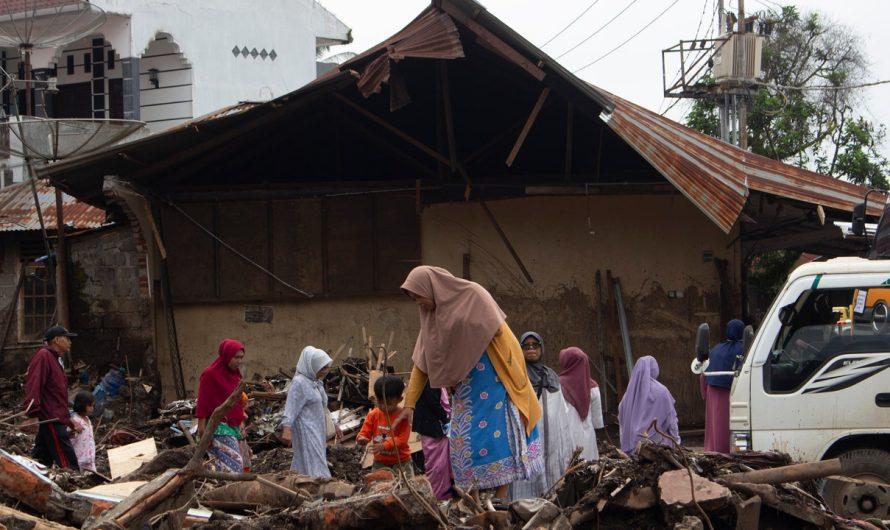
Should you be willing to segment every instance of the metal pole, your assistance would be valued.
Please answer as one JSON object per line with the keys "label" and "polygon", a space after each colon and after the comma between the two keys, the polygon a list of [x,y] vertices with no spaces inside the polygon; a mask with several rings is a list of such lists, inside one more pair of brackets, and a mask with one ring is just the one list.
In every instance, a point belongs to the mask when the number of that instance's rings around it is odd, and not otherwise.
{"label": "metal pole", "polygon": [[[747,77],[747,49],[745,45],[745,41],[746,26],[745,19],[744,0],[738,0],[738,28],[739,38],[738,43],[741,54],[742,69],[744,69],[746,76],[745,80],[747,89],[747,82],[750,81]],[[747,95],[743,92],[740,96],[738,102],[739,138],[739,147],[745,151],[748,147],[747,120]]]}
{"label": "metal pole", "polygon": [[31,72],[31,57],[30,46],[23,46],[20,48],[23,64],[24,87],[25,93],[24,97],[25,103],[25,116],[32,116]]}
{"label": "metal pole", "polygon": [[629,382],[634,364],[628,328],[626,315],[621,292],[620,283],[616,278],[614,285],[620,329],[624,348],[626,366],[628,374],[628,380]]}
{"label": "metal pole", "polygon": [[64,221],[63,198],[62,193],[58,188],[54,188],[55,192],[56,222],[57,242],[56,247],[56,308],[57,320],[59,324],[67,328],[69,324],[68,289],[67,274],[67,253]]}

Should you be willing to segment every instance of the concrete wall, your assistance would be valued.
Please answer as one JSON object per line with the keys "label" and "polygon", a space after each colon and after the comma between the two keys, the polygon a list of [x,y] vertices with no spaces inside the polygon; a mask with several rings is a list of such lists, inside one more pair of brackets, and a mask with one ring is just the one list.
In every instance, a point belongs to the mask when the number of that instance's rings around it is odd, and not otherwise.
{"label": "concrete wall", "polygon": [[[541,197],[489,202],[491,208],[536,281],[531,285],[526,281],[477,203],[444,204],[427,207],[422,214],[423,261],[462,274],[464,253],[470,253],[472,279],[489,289],[508,314],[508,321],[517,334],[530,328],[542,333],[549,350],[548,360],[552,365],[560,348],[576,344],[595,356],[596,299],[594,278],[596,271],[609,269],[621,279],[635,357],[652,354],[661,362],[661,378],[677,399],[681,422],[701,423],[703,411],[696,378],[688,370],[696,326],[703,320],[717,327],[720,321],[719,279],[714,262],[703,259],[705,252],[729,261],[729,271],[738,271],[737,247],[729,244],[734,236],[723,234],[681,195],[641,196]],[[176,305],[176,318],[187,390],[195,392],[200,371],[213,360],[219,340],[231,336],[247,344],[246,375],[267,374],[294,367],[299,352],[307,343],[332,351],[351,337],[355,346],[361,343],[361,326],[381,342],[393,330],[397,369],[407,370],[418,327],[417,308],[403,296],[320,300],[269,304],[275,313],[271,323],[245,323],[244,304]],[[170,397],[170,371],[167,354],[159,354],[166,395]],[[738,273],[732,275],[737,290]],[[617,338],[617,329],[607,331]]]}
{"label": "concrete wall", "polygon": [[[159,33],[171,35],[185,57],[194,67],[194,94],[201,94],[194,101],[194,115],[199,116],[240,101],[265,99],[280,96],[299,87],[315,78],[316,47],[318,39],[345,38],[350,30],[314,0],[270,0],[262,2],[243,0],[176,0],[161,2],[154,0],[95,0],[96,4],[111,14],[130,15],[132,31],[128,56],[138,57],[146,54],[146,49]],[[233,54],[234,47],[267,52],[275,51],[276,59]]]}
{"label": "concrete wall", "polygon": [[136,375],[141,368],[148,382],[155,376],[155,362],[152,344],[153,334],[150,300],[139,287],[145,280],[146,270],[144,254],[138,251],[129,225],[90,233],[69,239],[70,277],[70,328],[79,335],[74,344],[73,358],[82,360],[96,369],[100,369],[110,362],[119,363],[128,362],[131,370]]}

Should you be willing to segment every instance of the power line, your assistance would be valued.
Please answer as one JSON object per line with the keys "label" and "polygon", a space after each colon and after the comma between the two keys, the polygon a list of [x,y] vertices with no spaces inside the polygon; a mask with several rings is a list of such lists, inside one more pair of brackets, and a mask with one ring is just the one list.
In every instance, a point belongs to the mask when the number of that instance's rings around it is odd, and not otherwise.
{"label": "power line", "polygon": [[593,61],[573,71],[573,73],[577,73],[595,64],[609,56],[613,53],[621,48],[647,29],[665,14],[670,9],[679,2],[679,0],[675,0],[670,4],[661,12],[638,31],[617,46]]}
{"label": "power line", "polygon": [[[698,38],[704,18],[705,13],[708,11],[708,4],[712,2],[712,0],[705,0],[699,22],[693,40],[693,47]],[[671,84],[671,86],[675,86],[685,75],[683,71],[683,65],[681,65],[671,79],[675,79]],[[706,51],[703,45],[701,49],[689,63],[694,66]],[[714,27],[713,20],[711,16],[712,20],[709,24],[709,28],[703,40],[709,39],[713,32]],[[659,112],[664,104],[665,98],[663,100],[659,107]],[[718,6],[715,4],[712,11],[716,12]],[[666,112],[674,106],[672,105],[663,112]]]}
{"label": "power line", "polygon": [[542,48],[546,46],[558,37],[573,25],[579,20],[593,7],[599,2],[599,0],[595,0],[574,19],[567,25],[554,35],[548,40],[541,45]]}
{"label": "power line", "polygon": [[815,91],[821,90],[830,91],[835,91],[856,89],[877,86],[886,84],[890,84],[890,79],[884,80],[851,85],[838,86],[830,85],[798,86],[781,85],[762,82],[754,82],[755,85],[782,90]]}
{"label": "power line", "polygon": [[602,26],[596,30],[591,34],[587,37],[575,45],[556,57],[556,59],[560,59],[567,54],[573,51],[585,43],[607,27],[625,12],[639,0],[631,0],[631,2],[627,5],[617,14]]}

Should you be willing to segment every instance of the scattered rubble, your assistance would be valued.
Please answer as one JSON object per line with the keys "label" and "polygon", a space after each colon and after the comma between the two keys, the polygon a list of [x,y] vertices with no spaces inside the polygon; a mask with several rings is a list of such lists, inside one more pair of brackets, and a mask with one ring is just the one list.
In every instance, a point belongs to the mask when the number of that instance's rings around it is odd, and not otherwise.
{"label": "scattered rubble", "polygon": [[[184,525],[205,529],[330,528],[468,528],[568,530],[572,528],[751,529],[764,527],[865,529],[886,528],[887,522],[846,520],[827,510],[818,495],[814,479],[843,474],[843,463],[836,460],[810,464],[792,464],[787,454],[754,452],[732,455],[698,452],[643,442],[633,458],[601,439],[599,461],[589,462],[572,458],[567,472],[544,498],[504,503],[474,491],[458,491],[460,498],[437,503],[424,476],[408,480],[388,472],[363,469],[364,450],[351,440],[369,405],[367,394],[371,374],[368,360],[349,356],[325,379],[333,412],[348,441],[329,445],[328,459],[333,479],[316,479],[289,473],[292,451],[276,438],[290,376],[286,372],[260,382],[244,383],[249,395],[247,439],[253,453],[251,472],[236,475],[206,471],[200,457],[207,448],[190,437],[194,400],[179,400],[158,408],[144,406],[153,399],[150,388],[129,377],[113,398],[107,397],[102,415],[95,419],[98,473],[41,468],[28,459],[34,436],[18,430],[22,378],[0,379],[0,525],[10,528],[178,528]],[[156,441],[159,454],[130,473],[110,481],[107,450],[152,438]]]}

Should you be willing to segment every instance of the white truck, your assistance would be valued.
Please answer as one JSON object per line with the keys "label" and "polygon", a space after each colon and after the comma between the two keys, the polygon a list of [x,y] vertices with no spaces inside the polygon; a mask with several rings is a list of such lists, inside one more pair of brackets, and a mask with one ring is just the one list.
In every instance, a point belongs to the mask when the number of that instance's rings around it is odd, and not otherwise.
{"label": "white truck", "polygon": [[802,265],[790,275],[755,336],[746,338],[746,354],[737,367],[731,391],[730,422],[732,451],[776,450],[788,453],[797,461],[813,461],[842,457],[851,476],[863,479],[867,485],[825,479],[822,486],[823,498],[836,513],[848,516],[890,518],[890,434],[890,260],[874,260],[846,257]]}

